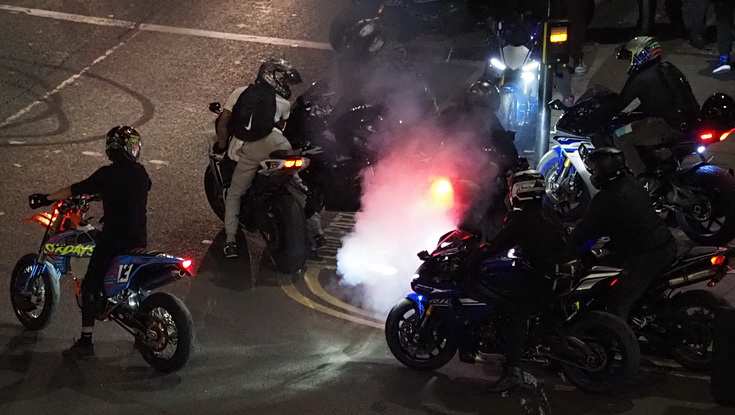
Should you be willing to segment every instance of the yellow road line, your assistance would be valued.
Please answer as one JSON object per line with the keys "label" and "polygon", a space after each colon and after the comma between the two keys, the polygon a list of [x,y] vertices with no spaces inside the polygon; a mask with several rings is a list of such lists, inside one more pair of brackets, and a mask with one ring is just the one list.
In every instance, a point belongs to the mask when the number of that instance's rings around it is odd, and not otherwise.
{"label": "yellow road line", "polygon": [[291,299],[305,306],[332,316],[360,324],[378,329],[384,329],[384,325],[376,322],[364,319],[326,307],[320,304],[314,302],[303,295],[298,291],[292,282],[289,275],[281,274],[278,277],[278,281],[281,288]]}
{"label": "yellow road line", "polygon": [[320,269],[316,267],[308,267],[305,273],[304,278],[307,286],[311,292],[328,303],[344,310],[380,321],[381,317],[368,311],[346,303],[329,294],[320,284],[318,280]]}

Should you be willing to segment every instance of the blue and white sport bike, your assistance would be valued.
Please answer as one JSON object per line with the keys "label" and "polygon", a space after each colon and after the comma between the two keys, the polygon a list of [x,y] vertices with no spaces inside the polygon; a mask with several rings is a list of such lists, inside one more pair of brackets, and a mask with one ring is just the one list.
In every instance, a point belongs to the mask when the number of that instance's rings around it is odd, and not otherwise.
{"label": "blue and white sport bike", "polygon": [[[494,253],[481,264],[478,277],[479,287],[468,288],[483,294],[484,302],[471,298],[456,270],[480,244],[479,238],[457,229],[443,236],[433,253],[422,251],[418,257],[424,261],[417,271],[411,284],[413,292],[394,306],[388,316],[385,327],[386,341],[393,355],[407,367],[419,370],[436,370],[451,361],[459,349],[461,361],[466,363],[493,360],[507,349],[504,304],[525,300],[518,297],[518,279],[528,274],[515,272],[527,265],[512,251]],[[640,349],[632,330],[619,318],[609,313],[586,309],[595,286],[613,284],[620,270],[597,267],[587,272],[578,272],[575,263],[563,265],[549,283],[554,299],[529,320],[529,336],[523,355],[525,359],[540,362],[557,361],[572,384],[585,391],[597,393],[613,391],[631,379],[637,371],[640,358]]]}
{"label": "blue and white sport bike", "polygon": [[[151,291],[187,276],[193,276],[192,260],[152,251],[134,250],[113,259],[104,278],[103,292],[97,302],[98,320],[112,320],[134,336],[136,346],[145,360],[155,369],[165,372],[173,372],[183,367],[189,359],[194,347],[194,324],[189,311],[182,301],[169,293]],[[42,224],[46,229],[39,251],[25,255],[16,263],[10,279],[11,304],[18,320],[29,330],[41,330],[49,324],[60,300],[60,277],[73,273],[77,303],[81,306],[81,284],[94,249],[98,231],[85,220],[91,198],[83,195],[53,204],[53,212],[33,215],[24,221]],[[32,208],[40,207],[31,199],[30,204]]]}
{"label": "blue and white sport bike", "polygon": [[[686,128],[684,138],[679,141],[637,148],[648,169],[642,177],[657,210],[665,217],[673,215],[684,233],[692,240],[702,245],[725,245],[735,237],[735,178],[724,169],[708,164],[712,160],[704,157],[707,145],[724,140],[735,131],[735,120],[724,116],[727,112],[721,109],[733,100],[724,94],[715,94],[702,105],[702,115]],[[597,147],[612,146],[614,134],[621,134],[631,123],[645,118],[640,112],[623,113],[604,123],[597,119],[609,100],[615,97],[615,93],[603,87],[596,86],[587,92],[571,107],[565,108],[558,102],[552,103],[552,107],[564,111],[553,132],[552,147],[539,161],[537,168],[545,177],[547,192],[546,202],[553,206],[564,220],[574,221],[579,219],[598,190],[591,184],[590,175],[584,164],[585,157]]]}

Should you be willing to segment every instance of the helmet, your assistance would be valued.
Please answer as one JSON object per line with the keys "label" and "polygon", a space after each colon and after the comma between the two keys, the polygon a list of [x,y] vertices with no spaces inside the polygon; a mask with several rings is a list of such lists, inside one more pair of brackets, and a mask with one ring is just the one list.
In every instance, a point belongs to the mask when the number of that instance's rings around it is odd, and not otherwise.
{"label": "helmet", "polygon": [[385,42],[383,33],[379,18],[364,19],[360,20],[354,25],[346,30],[342,37],[341,46],[339,52],[353,58],[364,58],[369,56],[381,49]]}
{"label": "helmet", "polygon": [[599,189],[607,183],[616,179],[628,173],[628,170],[623,152],[618,149],[610,147],[602,147],[591,152],[585,161],[585,165],[591,174],[590,178],[592,185]]}
{"label": "helmet", "polygon": [[707,128],[713,128],[719,131],[725,131],[729,130],[735,126],[735,100],[729,96],[723,93],[716,93],[709,97],[702,106],[701,113],[702,121]]}
{"label": "helmet", "polygon": [[478,107],[485,107],[494,112],[498,110],[500,105],[500,94],[498,88],[491,82],[487,80],[481,79],[472,84],[465,93],[465,105],[467,108]]}
{"label": "helmet", "polygon": [[136,162],[139,158],[141,146],[141,136],[135,129],[129,126],[115,126],[107,133],[106,144],[106,153],[109,159],[114,162]]}
{"label": "helmet", "polygon": [[658,40],[652,37],[646,36],[640,36],[634,38],[625,44],[619,51],[617,55],[617,59],[631,61],[627,73],[632,76],[651,64],[661,60],[661,46]]}
{"label": "helmet", "polygon": [[262,63],[259,69],[256,81],[264,81],[273,87],[278,95],[287,100],[291,95],[290,85],[300,84],[303,81],[299,73],[290,62],[282,58],[272,57]]}
{"label": "helmet", "polygon": [[509,178],[509,196],[511,204],[515,207],[525,202],[532,201],[536,201],[540,202],[545,194],[544,178],[542,174],[535,170],[526,170],[515,173]]}

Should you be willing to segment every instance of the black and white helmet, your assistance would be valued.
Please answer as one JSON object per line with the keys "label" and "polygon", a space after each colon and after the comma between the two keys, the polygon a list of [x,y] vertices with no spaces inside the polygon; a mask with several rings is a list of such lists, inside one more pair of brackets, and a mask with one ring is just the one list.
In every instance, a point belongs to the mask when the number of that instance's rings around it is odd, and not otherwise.
{"label": "black and white helmet", "polygon": [[107,133],[106,142],[106,153],[109,159],[114,162],[136,162],[139,158],[141,146],[141,136],[133,127],[127,126],[115,126]]}
{"label": "black and white helmet", "polygon": [[509,197],[512,206],[517,207],[526,202],[531,201],[541,201],[545,193],[544,178],[542,174],[535,170],[525,170],[516,173],[511,176],[509,180]]}
{"label": "black and white helmet", "polygon": [[256,80],[264,81],[273,87],[278,95],[285,99],[289,99],[291,95],[290,85],[300,84],[303,81],[299,73],[289,61],[281,57],[271,57],[260,66]]}

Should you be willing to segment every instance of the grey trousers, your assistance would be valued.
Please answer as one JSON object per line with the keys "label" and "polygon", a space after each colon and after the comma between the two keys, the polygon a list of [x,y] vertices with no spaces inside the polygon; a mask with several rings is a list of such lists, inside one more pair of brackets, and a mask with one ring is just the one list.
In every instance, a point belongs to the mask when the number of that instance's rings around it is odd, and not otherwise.
{"label": "grey trousers", "polygon": [[646,166],[639,154],[635,146],[654,146],[682,136],[682,133],[668,125],[662,118],[648,118],[630,124],[632,131],[623,135],[614,138],[615,146],[623,152],[628,166],[636,176],[645,172]]}

